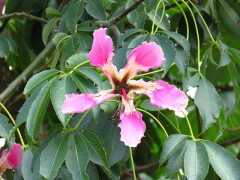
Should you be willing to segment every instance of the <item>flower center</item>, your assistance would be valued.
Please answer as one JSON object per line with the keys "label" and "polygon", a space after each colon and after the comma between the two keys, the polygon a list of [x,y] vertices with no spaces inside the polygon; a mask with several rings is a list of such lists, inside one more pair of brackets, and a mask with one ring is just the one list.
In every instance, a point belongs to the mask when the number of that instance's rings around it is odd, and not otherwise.
{"label": "flower center", "polygon": [[117,94],[123,95],[126,99],[128,93],[130,89],[128,85],[125,83],[120,82],[120,84],[119,82],[116,86],[116,90],[115,88]]}

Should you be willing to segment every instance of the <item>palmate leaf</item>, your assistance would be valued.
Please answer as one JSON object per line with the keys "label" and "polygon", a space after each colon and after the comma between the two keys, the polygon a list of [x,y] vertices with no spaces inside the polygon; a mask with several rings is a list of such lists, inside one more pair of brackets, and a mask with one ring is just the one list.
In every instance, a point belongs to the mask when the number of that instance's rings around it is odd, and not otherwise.
{"label": "palmate leaf", "polygon": [[220,98],[215,88],[212,84],[211,82],[206,79],[201,79],[203,80],[200,80],[198,89],[197,90],[195,95],[194,100],[195,103],[198,108],[202,118],[203,118],[203,127],[202,132],[204,132],[208,129],[210,125],[216,121],[214,118],[215,117],[216,119],[219,115],[220,111]]}
{"label": "palmate leaf", "polygon": [[170,135],[165,142],[163,148],[160,159],[160,165],[161,165],[172,155],[182,146],[184,141],[185,141],[188,136],[187,135],[173,134],[174,135]]}
{"label": "palmate leaf", "polygon": [[73,176],[73,180],[77,180],[79,179],[84,180],[88,180],[89,178],[87,173],[86,172],[86,168],[89,161],[89,155],[87,145],[84,139],[81,135],[76,135],[72,134],[69,138],[69,142],[68,149],[66,157],[66,166]]}
{"label": "palmate leaf", "polygon": [[87,1],[87,6],[86,4],[85,8],[88,14],[97,19],[101,20],[105,20],[106,18],[106,16],[105,11],[103,6],[102,1],[90,0],[85,0],[86,3]]}
{"label": "palmate leaf", "polygon": [[52,180],[56,177],[58,170],[61,166],[64,161],[65,157],[67,153],[68,147],[69,135],[67,134],[58,134],[57,136],[52,139],[43,151],[41,155],[40,161],[40,174],[44,176],[46,178],[50,180]]}
{"label": "palmate leaf", "polygon": [[36,98],[31,105],[30,109],[27,111],[26,128],[29,135],[32,139],[35,139],[39,131],[42,124],[43,119],[48,106],[49,100],[50,100],[49,96],[50,90],[50,82],[47,82],[41,86],[41,89],[39,93]]}
{"label": "palmate leaf", "polygon": [[240,176],[240,163],[233,154],[232,154],[219,145],[208,141],[204,141],[202,142],[206,148],[209,158],[210,163],[215,171],[222,180],[238,180]]}
{"label": "palmate leaf", "polygon": [[65,95],[68,94],[75,93],[75,88],[73,83],[71,77],[66,76],[61,79],[62,80],[56,79],[55,79],[51,85],[50,96],[52,104],[57,116],[62,123],[64,127],[66,126],[66,122],[70,115],[62,113],[62,105],[64,102],[66,98]]}
{"label": "palmate leaf", "polygon": [[22,161],[22,164],[21,169],[24,180],[32,180],[33,178],[33,174],[31,169],[32,167],[31,168],[32,163],[33,155],[30,149],[26,149],[28,150],[25,150]]}
{"label": "palmate leaf", "polygon": [[104,166],[108,171],[110,167],[109,166],[107,155],[105,149],[101,140],[95,133],[86,129],[86,130],[83,131],[82,136],[83,137],[85,142],[86,142],[89,154],[90,160],[96,164],[103,166]]}
{"label": "palmate leaf", "polygon": [[53,28],[59,20],[59,18],[54,18],[50,20],[44,27],[42,33],[42,39],[44,44],[47,45],[47,43],[50,37],[51,33],[51,32],[53,29]]}
{"label": "palmate leaf", "polygon": [[59,72],[58,70],[53,70],[53,69],[51,70],[46,70],[34,75],[34,76],[31,77],[27,83],[24,89],[24,92],[22,92],[26,95],[29,95],[38,87],[44,82],[51,79],[56,76],[57,76]]}
{"label": "palmate leaf", "polygon": [[185,153],[184,160],[184,166],[186,170],[186,173],[188,180],[204,180],[207,174],[209,166],[209,161],[207,152],[204,145],[201,142],[191,141],[188,146]]}
{"label": "palmate leaf", "polygon": [[182,146],[171,156],[170,157],[167,164],[167,172],[166,177],[168,178],[170,177],[175,173],[182,167],[183,167],[184,163],[184,155],[190,141],[185,141],[183,145],[184,146]]}

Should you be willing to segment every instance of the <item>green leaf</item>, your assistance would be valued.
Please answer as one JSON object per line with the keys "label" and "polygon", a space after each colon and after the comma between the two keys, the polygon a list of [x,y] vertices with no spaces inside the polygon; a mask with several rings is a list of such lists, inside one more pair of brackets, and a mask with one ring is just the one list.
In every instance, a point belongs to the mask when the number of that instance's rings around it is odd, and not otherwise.
{"label": "green leaf", "polygon": [[235,180],[239,179],[240,175],[240,164],[236,157],[228,151],[219,145],[208,141],[203,141],[204,146],[205,145],[208,155],[210,163],[215,171],[222,180]]}
{"label": "green leaf", "polygon": [[182,146],[184,141],[185,141],[188,136],[187,135],[173,134],[174,135],[170,135],[165,142],[163,148],[160,159],[160,165],[161,165],[171,156]]}
{"label": "green leaf", "polygon": [[33,156],[31,151],[29,150],[31,149],[27,149],[26,151],[25,149],[23,156],[22,161],[21,165],[22,163],[21,169],[24,180],[30,180],[34,179],[33,176],[33,174],[31,168],[33,167],[31,167]]}
{"label": "green leaf", "polygon": [[24,92],[23,92],[25,95],[29,95],[38,87],[46,81],[49,80],[58,75],[59,71],[55,70],[51,69],[53,70],[46,70],[41,72],[37,74],[36,74],[29,79],[24,89]]}
{"label": "green leaf", "polygon": [[85,1],[81,0],[79,1],[78,1],[72,4],[69,8],[66,13],[67,15],[66,20],[66,24],[67,26],[69,31],[73,33],[76,32],[77,28],[77,25],[78,21],[82,15],[84,8],[84,2]]}
{"label": "green leaf", "polygon": [[75,70],[75,73],[78,73],[85,76],[91,80],[93,82],[97,84],[97,86],[102,87],[102,83],[103,83],[101,76],[95,71],[90,69],[84,68],[79,68]]}
{"label": "green leaf", "polygon": [[240,66],[240,50],[239,50],[232,48],[228,48],[229,56],[230,54],[231,59],[235,62]]}
{"label": "green leaf", "polygon": [[[140,4],[139,6],[129,13],[128,13],[127,17],[129,22],[135,26],[135,28],[140,29],[144,29],[144,25],[147,17],[146,11],[145,13],[145,8],[143,4]],[[128,8],[136,2],[136,0],[128,0],[126,4],[126,8]]]}
{"label": "green leaf", "polygon": [[80,46],[80,51],[82,52],[86,52],[87,54],[90,50],[91,49],[93,40],[91,36],[85,33],[80,32],[79,34],[78,32],[78,36],[81,43]]}
{"label": "green leaf", "polygon": [[58,17],[62,14],[56,9],[51,7],[47,7],[45,11],[46,17],[48,18],[57,17]]}
{"label": "green leaf", "polygon": [[41,175],[42,175],[49,180],[53,180],[56,176],[59,168],[60,168],[64,161],[66,154],[67,154],[69,137],[67,134],[58,134],[55,138],[51,139],[47,146],[43,151],[41,155],[40,161],[40,171]]}
{"label": "green leaf", "polygon": [[123,34],[122,33],[118,39],[117,44],[117,46],[120,46],[123,41],[125,41],[125,39],[129,38],[129,37],[134,35],[138,33],[144,32],[144,30],[142,29],[130,29],[126,30]]}
{"label": "green leaf", "polygon": [[151,21],[153,21],[155,22],[153,23],[161,29],[163,30],[167,30],[166,31],[170,29],[170,25],[167,17],[164,15],[161,24],[160,22],[160,26],[159,23],[163,13],[163,11],[160,7],[157,11],[156,17],[155,18],[156,18],[155,21],[154,20],[155,12],[155,8],[153,9],[147,14]]}
{"label": "green leaf", "polygon": [[[4,52],[5,50],[8,55],[10,52],[15,53],[17,52],[17,48],[15,43],[11,37],[4,35],[0,34],[0,40],[3,46],[0,47],[4,49],[3,50]],[[1,48],[0,50],[0,57],[4,57],[2,56],[1,55]],[[8,46],[8,48],[4,47],[7,46]],[[6,45],[5,43],[6,41]]]}
{"label": "green leaf", "polygon": [[1,114],[0,115],[0,136],[4,138],[9,139],[10,130],[12,129],[12,125],[8,123],[8,118]]}
{"label": "green leaf", "polygon": [[105,11],[103,6],[102,1],[90,0],[84,0],[87,2],[87,6],[86,4],[85,8],[88,14],[95,18],[99,20],[106,20],[106,16]]}
{"label": "green leaf", "polygon": [[166,37],[159,34],[155,34],[150,37],[150,41],[156,42],[157,44],[161,46],[164,53],[164,56],[166,60],[165,61],[163,65],[164,72],[163,76],[165,75],[170,67],[174,61],[176,53],[176,49],[173,43],[167,38]]}
{"label": "green leaf", "polygon": [[69,36],[65,33],[59,33],[57,34],[56,34],[52,40],[55,45],[58,46],[61,42],[69,37],[71,36]]}
{"label": "green leaf", "polygon": [[93,132],[88,130],[84,130],[82,134],[87,144],[90,160],[96,164],[103,166],[103,165],[108,169],[110,168],[109,165],[106,152],[102,142],[100,138],[94,133]]}
{"label": "green leaf", "polygon": [[174,174],[182,167],[183,167],[184,163],[184,155],[188,145],[190,141],[185,141],[183,145],[183,146],[180,147],[169,159],[167,165],[167,171],[166,178],[167,178],[171,177]]}
{"label": "green leaf", "polygon": [[0,40],[1,44],[0,51],[0,57],[2,57],[6,59],[7,59],[10,52],[9,47],[9,45],[7,41],[4,37],[4,36],[0,34]]}
{"label": "green leaf", "polygon": [[230,6],[226,0],[219,0],[217,1],[216,2],[216,10],[221,23],[223,24],[226,29],[235,35],[239,37],[240,37],[240,31],[239,33],[240,25],[239,23],[240,19],[239,14],[236,12],[232,6]]}
{"label": "green leaf", "polygon": [[74,135],[76,136],[71,135],[73,136],[70,136],[67,154],[66,157],[66,164],[68,169],[73,176],[73,180],[77,180],[79,179],[84,180],[88,180],[89,178],[87,173],[86,172],[86,168],[89,161],[89,156],[87,146],[85,142],[83,137],[79,135]]}
{"label": "green leaf", "polygon": [[196,105],[197,106],[202,118],[203,118],[203,127],[202,132],[205,132],[211,125],[213,123],[217,120],[214,119],[214,116],[216,119],[219,115],[220,111],[220,98],[215,88],[212,84],[211,82],[206,79],[201,79],[203,80],[200,80],[198,89],[197,90],[194,99],[194,101]]}
{"label": "green leaf", "polygon": [[10,137],[14,134],[18,127],[25,122],[28,117],[29,110],[37,97],[39,94],[42,88],[42,86],[39,86],[30,96],[24,103],[19,112],[16,118],[16,122],[10,133]]}
{"label": "green leaf", "polygon": [[159,108],[158,108],[155,106],[151,104],[150,105],[150,100],[148,99],[144,99],[140,106],[142,108],[149,111],[158,111],[161,109]]}
{"label": "green leaf", "polygon": [[80,47],[80,41],[78,35],[73,35],[69,37],[66,41],[66,43],[64,47],[62,53],[62,57],[60,57],[64,60],[68,59],[70,57],[78,52]]}
{"label": "green leaf", "polygon": [[186,173],[188,180],[204,180],[208,172],[209,165],[209,161],[207,152],[204,145],[201,142],[191,141],[189,144],[185,153],[184,160],[184,165],[186,172]]}
{"label": "green leaf", "polygon": [[88,54],[86,53],[77,53],[79,54],[72,55],[72,56],[68,58],[66,67],[73,68],[82,63],[88,60]]}
{"label": "green leaf", "polygon": [[54,110],[55,110],[56,114],[61,122],[62,122],[63,126],[66,127],[66,122],[70,115],[62,113],[62,104],[63,104],[65,100],[65,96],[66,94],[70,94],[75,92],[75,88],[73,84],[72,79],[68,76],[66,76],[61,79],[63,80],[55,79],[51,85],[50,96]]}
{"label": "green leaf", "polygon": [[188,55],[190,52],[190,45],[188,41],[187,41],[185,37],[177,33],[169,31],[163,31],[163,33],[171,37],[172,38],[183,47],[186,52],[187,50]]}
{"label": "green leaf", "polygon": [[[91,92],[93,93],[97,93],[97,90],[95,86],[88,80],[87,79],[76,74],[71,74],[71,76],[74,82],[78,88],[79,89],[80,89],[82,93],[87,93]],[[100,109],[99,106],[97,106],[91,109],[91,110],[95,119],[97,119],[98,115]]]}
{"label": "green leaf", "polygon": [[186,51],[179,47],[176,47],[176,54],[175,59],[174,61],[178,68],[180,73],[183,74],[185,74],[189,63],[189,57]]}
{"label": "green leaf", "polygon": [[[110,166],[112,166],[117,163],[121,160],[122,160],[123,156],[124,156],[126,151],[126,147],[122,141],[120,141],[120,130],[118,127],[118,123],[120,122],[114,121],[116,122],[112,122],[113,125],[111,129],[109,129],[110,132],[104,141],[105,146],[107,155],[108,155],[109,162]],[[104,122],[109,123],[111,123],[107,120]],[[106,131],[107,131],[107,128],[103,129]]]}
{"label": "green leaf", "polygon": [[61,18],[54,18],[50,20],[44,27],[42,33],[42,39],[44,44],[47,45],[48,41],[49,41],[50,35],[53,29],[53,28],[59,20]]}
{"label": "green leaf", "polygon": [[28,113],[28,115],[26,121],[26,128],[29,135],[32,139],[35,139],[40,129],[45,113],[47,109],[50,97],[49,96],[50,87],[49,82],[47,82],[41,86],[41,89],[35,100],[33,102],[30,108],[26,113]]}
{"label": "green leaf", "polygon": [[230,63],[231,62],[231,58],[228,52],[228,48],[229,49],[227,45],[221,42],[220,41],[220,45],[221,51],[220,51],[221,53],[219,66],[221,67],[226,65]]}

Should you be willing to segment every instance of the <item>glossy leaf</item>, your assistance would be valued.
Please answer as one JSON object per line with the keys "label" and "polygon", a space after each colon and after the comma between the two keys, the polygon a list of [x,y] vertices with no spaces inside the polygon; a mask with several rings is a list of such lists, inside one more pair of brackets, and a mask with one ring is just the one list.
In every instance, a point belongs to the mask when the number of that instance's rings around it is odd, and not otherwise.
{"label": "glossy leaf", "polygon": [[219,116],[220,110],[220,101],[219,96],[215,88],[212,84],[211,82],[206,79],[202,79],[199,83],[199,86],[197,90],[195,95],[194,100],[195,103],[198,108],[202,118],[203,118],[203,127],[202,132],[205,132],[209,127],[213,123],[217,120],[213,119],[216,118]]}
{"label": "glossy leaf", "polygon": [[177,33],[169,31],[163,31],[163,33],[171,37],[172,38],[184,48],[184,50],[188,52],[189,54],[190,50],[190,45],[188,41],[181,35]]}
{"label": "glossy leaf", "polygon": [[38,87],[43,83],[48,80],[49,80],[58,75],[59,71],[55,70],[47,70],[43,71],[31,77],[27,83],[24,89],[24,92],[22,92],[26,95],[29,95]]}
{"label": "glossy leaf", "polygon": [[188,146],[185,153],[184,160],[184,165],[186,172],[186,173],[188,180],[204,180],[207,174],[209,166],[209,161],[207,152],[204,145],[201,142],[191,141]]}
{"label": "glossy leaf", "polygon": [[66,66],[70,68],[73,68],[82,63],[88,60],[87,53],[80,53],[73,55],[67,59],[67,64]]}
{"label": "glossy leaf", "polygon": [[84,10],[84,1],[82,0],[80,0],[76,2],[71,5],[65,14],[66,14],[66,26],[67,26],[69,31],[73,33],[77,31],[77,25],[78,21],[80,18]]}
{"label": "glossy leaf", "polygon": [[87,130],[84,130],[84,132],[82,134],[87,145],[90,158],[91,161],[95,163],[100,165],[104,165],[107,169],[109,169],[109,165],[105,149],[103,144],[101,140],[96,134],[91,131]]}
{"label": "glossy leaf", "polygon": [[24,180],[31,180],[33,179],[33,175],[31,167],[33,156],[32,151],[31,153],[30,149],[26,149],[28,150],[25,150],[22,160],[22,165],[21,167],[22,173]]}
{"label": "glossy leaf", "polygon": [[44,44],[47,45],[48,42],[51,34],[51,32],[56,24],[59,20],[59,18],[54,18],[50,20],[44,27],[42,33],[42,39]]}
{"label": "glossy leaf", "polygon": [[93,17],[100,20],[105,20],[106,18],[106,16],[104,8],[101,1],[90,0],[86,0],[87,4],[85,7],[85,8],[88,13],[89,14]]}
{"label": "glossy leaf", "polygon": [[42,124],[43,119],[48,106],[49,100],[50,100],[49,96],[50,90],[49,82],[43,84],[41,89],[35,100],[33,102],[29,110],[27,111],[28,115],[26,121],[26,128],[29,135],[32,139],[35,139],[39,131]]}
{"label": "glossy leaf", "polygon": [[176,54],[175,59],[174,61],[178,68],[180,73],[183,74],[185,74],[188,66],[189,64],[189,57],[187,52],[181,48],[180,47],[176,47]]}
{"label": "glossy leaf", "polygon": [[[160,7],[157,11],[156,18],[155,15],[155,11],[156,9],[154,8],[147,14],[148,16],[151,20],[151,21],[154,21],[154,23],[157,26],[161,29],[163,30],[167,30],[166,31],[170,29],[170,25],[168,19],[165,15],[164,13],[162,21],[163,22],[159,23],[163,13],[163,11]],[[154,20],[154,16],[155,17],[155,21]]]}
{"label": "glossy leaf", "polygon": [[69,136],[66,134],[59,134],[54,138],[52,139],[43,151],[41,155],[40,162],[41,160],[40,167],[40,173],[46,178],[50,180],[51,178],[52,180],[56,177],[58,170],[61,166],[64,161],[65,157],[67,153],[68,146],[68,142]]}
{"label": "glossy leaf", "polygon": [[9,139],[10,136],[9,135],[12,128],[12,125],[7,122],[9,121],[8,118],[1,114],[0,115],[0,136],[4,138]]}
{"label": "glossy leaf", "polygon": [[240,165],[239,160],[236,159],[233,154],[219,145],[208,141],[203,141],[203,143],[206,148],[209,158],[210,163],[215,171],[222,180],[234,180],[239,179],[240,175]]}
{"label": "glossy leaf", "polygon": [[121,37],[118,38],[117,45],[118,46],[120,46],[122,42],[126,40],[128,38],[138,33],[140,33],[144,31],[143,29],[130,29],[128,30],[119,36]]}
{"label": "glossy leaf", "polygon": [[230,63],[231,62],[231,58],[228,52],[228,46],[225,44],[221,42],[220,41],[221,52],[220,50],[221,54],[219,66],[221,67],[226,65]]}
{"label": "glossy leaf", "polygon": [[185,141],[188,136],[187,135],[173,134],[174,135],[170,135],[165,142],[163,148],[160,158],[160,165],[162,164],[171,156],[182,146],[184,141]]}
{"label": "glossy leaf", "polygon": [[184,155],[190,141],[185,141],[183,146],[182,146],[171,156],[170,157],[167,164],[167,172],[166,176],[167,178],[172,176],[174,174],[182,167],[183,167],[184,163]]}
{"label": "glossy leaf", "polygon": [[66,160],[66,164],[68,169],[71,173],[73,176],[73,180],[79,180],[77,179],[87,180],[89,179],[88,175],[86,172],[86,168],[89,161],[89,155],[86,143],[85,142],[83,137],[79,135],[71,135],[69,139],[68,152],[67,150]]}
{"label": "glossy leaf", "polygon": [[79,73],[85,76],[91,80],[93,82],[99,86],[97,87],[102,87],[102,83],[103,83],[101,76],[95,71],[90,69],[84,68],[79,68],[75,70],[75,73]]}
{"label": "glossy leaf", "polygon": [[64,127],[66,126],[66,122],[70,115],[62,113],[62,105],[64,102],[66,98],[65,95],[68,94],[75,93],[75,88],[74,86],[71,78],[66,76],[60,80],[59,79],[55,79],[51,85],[50,96],[54,110],[55,110],[56,114],[63,125]]}

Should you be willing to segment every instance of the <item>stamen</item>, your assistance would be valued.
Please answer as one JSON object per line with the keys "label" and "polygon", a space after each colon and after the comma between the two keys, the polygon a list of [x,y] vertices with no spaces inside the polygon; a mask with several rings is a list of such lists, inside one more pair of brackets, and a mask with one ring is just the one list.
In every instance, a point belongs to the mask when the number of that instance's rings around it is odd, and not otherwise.
{"label": "stamen", "polygon": [[123,97],[126,99],[128,99],[126,91],[124,88],[121,89]]}

